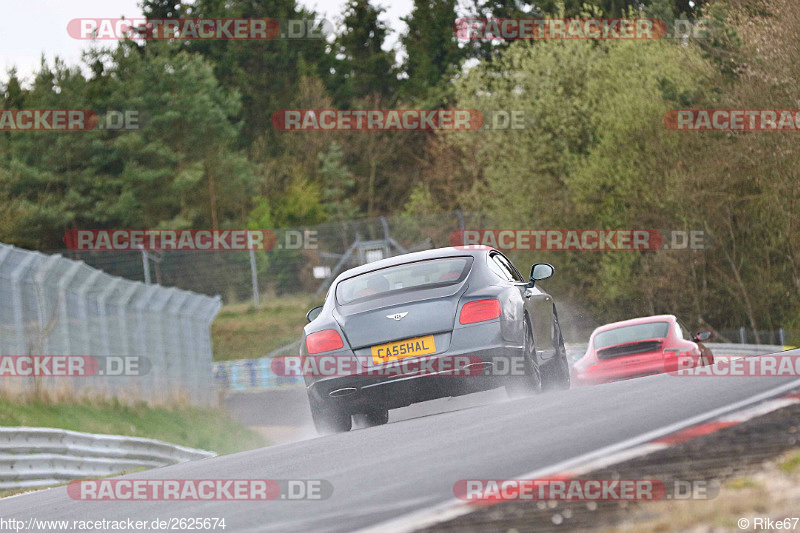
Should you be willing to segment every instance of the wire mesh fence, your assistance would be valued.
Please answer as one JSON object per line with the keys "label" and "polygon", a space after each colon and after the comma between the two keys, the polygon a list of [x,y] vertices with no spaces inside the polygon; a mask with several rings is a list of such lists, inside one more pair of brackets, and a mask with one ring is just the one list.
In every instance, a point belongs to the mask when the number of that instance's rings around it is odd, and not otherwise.
{"label": "wire mesh fence", "polygon": [[[454,232],[465,229],[501,227],[488,213],[452,211],[423,215],[404,215],[338,221],[318,225],[275,230],[275,246],[268,250],[241,250],[99,251],[53,250],[113,275],[140,282],[152,279],[155,283],[208,295],[220,295],[225,304],[256,303],[273,295],[315,295],[318,302],[336,275],[352,267],[408,252],[451,245]],[[570,274],[583,276],[598,269],[597,252],[568,255],[557,250],[525,252],[524,248],[509,255],[522,270],[535,262],[558,259],[557,267],[563,295],[560,299],[565,339],[575,342],[582,341],[600,324],[593,313],[583,310],[581,284],[570,287]],[[174,298],[165,304],[154,296],[146,305],[160,308],[155,315],[136,307],[142,295],[132,297],[133,317],[154,333],[143,340],[129,331],[130,324],[121,324],[119,347],[142,346],[159,358],[158,345],[170,352],[178,351],[179,336],[164,335],[163,331],[179,327],[178,316],[191,304]],[[792,331],[777,330],[755,333],[750,328],[716,332],[714,340],[724,342],[793,345]],[[98,325],[88,324],[86,342],[98,344],[108,335]],[[109,313],[126,313],[112,297],[105,305]],[[193,342],[191,329],[183,328],[181,334],[184,344]],[[177,363],[167,368],[170,376],[183,372]],[[253,373],[248,370],[235,376],[242,379]],[[658,312],[679,312],[670,307]],[[87,309],[90,313],[96,304],[88,303]],[[69,308],[79,308],[79,299]],[[91,348],[102,351],[104,344]],[[221,377],[234,381],[232,374]],[[669,253],[686,253],[670,249]]]}
{"label": "wire mesh fence", "polygon": [[[0,357],[0,383],[5,394],[90,394],[160,403],[182,400],[197,404],[211,404],[215,397],[210,366],[212,359],[210,325],[221,307],[221,299],[172,288],[132,281],[108,274],[81,262],[54,255],[47,255],[0,244]],[[70,365],[77,362],[75,370],[55,365]]]}
{"label": "wire mesh fence", "polygon": [[754,330],[743,326],[737,329],[721,329],[716,332],[721,339],[727,342],[742,344],[773,345],[780,345],[782,346],[790,344],[789,334],[782,328],[775,330]]}
{"label": "wire mesh fence", "polygon": [[452,232],[467,227],[483,227],[485,215],[455,211],[428,215],[367,218],[328,223],[312,226],[275,230],[277,241],[273,249],[265,251],[220,251],[178,250],[162,252],[53,250],[75,259],[83,261],[103,271],[129,279],[145,281],[149,275],[154,282],[210,295],[220,294],[226,304],[253,300],[253,293],[291,294],[320,292],[341,271],[371,261],[408,252],[450,245]]}

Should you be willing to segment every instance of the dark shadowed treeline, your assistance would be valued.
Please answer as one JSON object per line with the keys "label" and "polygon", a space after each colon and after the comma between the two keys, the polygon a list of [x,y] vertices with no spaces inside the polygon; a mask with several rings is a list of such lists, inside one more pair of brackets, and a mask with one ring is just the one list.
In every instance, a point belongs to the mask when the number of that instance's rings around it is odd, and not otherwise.
{"label": "dark shadowed treeline", "polygon": [[[12,71],[0,87],[3,109],[44,108],[139,109],[142,127],[132,131],[0,133],[0,241],[35,249],[62,248],[64,231],[74,228],[298,227],[380,215],[426,214],[457,209],[488,214],[497,228],[651,228],[707,231],[715,245],[703,252],[593,253],[541,252],[511,254],[521,264],[548,259],[559,269],[551,290],[582,310],[605,320],[655,312],[678,312],[695,326],[800,330],[800,163],[797,133],[670,132],[663,123],[666,111],[683,108],[797,109],[800,7],[792,0],[722,0],[689,6],[684,0],[655,0],[643,3],[624,0],[542,2],[532,11],[519,2],[478,0],[465,4],[452,0],[416,1],[396,50],[384,50],[391,31],[381,20],[381,10],[365,0],[352,0],[334,24],[336,37],[326,40],[123,42],[87,53],[81,65],[42,64],[34,80],[19,80]],[[714,33],[707,39],[611,42],[458,42],[452,32],[454,20],[466,16],[596,16],[708,17]],[[410,132],[279,132],[270,125],[270,115],[280,108],[456,108],[525,110],[527,130],[450,133]],[[201,0],[185,6],[171,1],[147,0],[143,3],[148,17],[230,17],[319,18],[290,0],[256,2]]]}

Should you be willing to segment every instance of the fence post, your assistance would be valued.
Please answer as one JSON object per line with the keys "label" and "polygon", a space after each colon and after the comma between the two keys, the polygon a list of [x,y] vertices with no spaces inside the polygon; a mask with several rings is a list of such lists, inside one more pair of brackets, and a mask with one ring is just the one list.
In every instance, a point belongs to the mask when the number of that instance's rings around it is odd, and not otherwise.
{"label": "fence post", "polygon": [[23,290],[21,281],[24,274],[30,267],[31,263],[36,259],[36,255],[31,254],[24,257],[20,263],[12,272],[10,278],[13,292],[12,303],[16,335],[16,351],[15,355],[27,355],[27,341],[24,326],[24,313],[22,295]]}
{"label": "fence post", "polygon": [[255,252],[252,248],[249,250],[251,273],[251,279],[253,299],[255,308],[258,308],[260,304],[260,299],[258,283],[257,274],[257,269]]}
{"label": "fence post", "polygon": [[81,355],[109,355],[107,354],[99,354],[91,353],[91,328],[89,327],[88,298],[87,294],[96,281],[102,273],[98,270],[91,273],[86,279],[83,284],[77,288],[76,293],[79,298],[79,314],[83,324],[80,329],[85,337],[86,349],[82,350]]}
{"label": "fence post", "polygon": [[134,282],[129,282],[128,290],[124,292],[119,302],[118,315],[119,325],[121,333],[122,344],[121,349],[122,355],[145,355],[144,353],[136,354],[131,352],[131,347],[128,329],[129,318],[134,319],[133,314],[128,312],[128,308],[131,300],[141,284]]}
{"label": "fence post", "polygon": [[113,278],[107,286],[100,293],[97,297],[98,312],[100,319],[100,329],[101,343],[106,356],[112,355],[108,327],[108,317],[106,311],[106,302],[110,294],[112,294],[121,281],[121,278]]}
{"label": "fence post", "polygon": [[150,285],[151,281],[149,263],[147,252],[142,245],[140,248],[142,258],[144,277],[144,282],[146,285]]}
{"label": "fence post", "polygon": [[[11,352],[10,348],[11,342],[6,343],[4,340],[5,338],[5,322],[0,323],[0,344],[0,354],[5,354]],[[4,245],[0,245],[0,267],[10,253],[13,248],[10,246]],[[2,289],[4,276],[0,276],[0,290]],[[14,290],[13,289],[9,280],[8,286],[9,284],[8,291]],[[2,272],[2,268],[0,268],[0,272]]]}
{"label": "fence post", "polygon": [[[44,259],[34,276],[34,288],[37,293],[37,318],[39,325],[40,331],[43,335],[42,344],[45,355],[50,354],[50,334],[44,335],[45,332],[49,325],[46,320],[45,311],[45,305],[46,301],[43,296],[41,300],[38,297],[40,288],[44,286],[46,280],[49,272],[55,265],[63,259],[60,254],[55,254]],[[54,304],[52,316],[54,319],[58,310]]]}
{"label": "fence post", "polygon": [[[81,322],[80,327],[72,328],[76,330],[76,339],[80,347],[76,350],[81,355],[87,356],[104,355],[95,353],[91,350],[92,340],[92,330],[90,323],[88,308],[88,292],[102,273],[98,270],[90,273],[82,283],[76,287],[75,292],[78,299],[78,315]],[[102,388],[96,379],[84,377],[78,378],[71,378],[75,388],[81,390],[92,390],[94,393],[102,389]],[[103,394],[107,394],[107,390],[103,390]]]}
{"label": "fence post", "polygon": [[61,326],[64,344],[64,353],[58,355],[79,355],[72,352],[72,343],[70,337],[72,332],[69,326],[69,318],[70,318],[67,300],[67,288],[80,269],[82,263],[69,261],[73,263],[68,269],[61,279],[57,283],[60,302],[60,316]]}
{"label": "fence post", "polygon": [[740,344],[745,344],[746,342],[745,333],[745,329],[744,327],[740,327],[739,330]]}
{"label": "fence post", "polygon": [[137,340],[139,348],[139,355],[150,357],[151,365],[147,380],[148,393],[152,393],[155,379],[155,375],[163,370],[159,367],[148,352],[146,334],[147,327],[146,318],[144,315],[144,309],[151,299],[157,290],[157,286],[150,285],[146,285],[142,295],[135,304],[137,323]]}
{"label": "fence post", "polygon": [[206,403],[213,401],[213,377],[211,374],[211,364],[213,361],[213,347],[211,337],[211,326],[215,318],[222,306],[222,302],[220,296],[216,296],[209,302],[208,313],[204,317],[204,338],[206,342],[206,353],[202,354],[204,359],[196,365],[199,385],[201,393]]}
{"label": "fence post", "polygon": [[[174,288],[169,289],[172,295],[171,302],[167,308],[171,330],[169,333],[171,342],[167,344],[175,347],[175,362],[172,367],[176,382],[180,384],[180,388],[185,389],[191,398],[192,394],[190,383],[187,383],[189,376],[190,365],[188,363],[188,359],[192,356],[184,348],[184,340],[185,332],[182,323],[181,309],[184,305],[189,297],[190,293]],[[168,353],[168,357],[173,354]]]}
{"label": "fence post", "polygon": [[160,356],[162,369],[159,376],[161,382],[160,386],[154,375],[151,379],[155,385],[156,389],[166,393],[166,398],[170,398],[175,389],[180,384],[174,383],[170,380],[171,371],[167,348],[167,341],[164,330],[165,320],[164,312],[171,297],[172,293],[159,285],[153,285],[154,289],[153,294],[157,297],[150,307],[150,314],[155,313],[156,317],[153,329],[155,336],[156,334],[154,345]]}
{"label": "fence post", "polygon": [[779,329],[779,338],[781,346],[786,346],[785,333],[784,329],[782,327],[780,328]]}
{"label": "fence post", "polygon": [[196,317],[199,309],[204,300],[203,296],[197,295],[193,295],[188,300],[183,316],[183,324],[185,351],[187,358],[188,365],[187,376],[195,400],[199,402],[202,396],[201,392],[198,388],[198,380],[196,377],[198,362],[195,360],[199,358],[197,354],[201,352],[200,345],[200,332],[195,330]]}

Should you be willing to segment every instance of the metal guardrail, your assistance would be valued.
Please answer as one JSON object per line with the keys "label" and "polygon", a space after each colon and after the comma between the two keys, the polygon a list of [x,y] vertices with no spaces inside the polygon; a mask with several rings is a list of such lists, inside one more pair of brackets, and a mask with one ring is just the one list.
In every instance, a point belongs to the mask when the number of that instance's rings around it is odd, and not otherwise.
{"label": "metal guardrail", "polygon": [[213,452],[179,446],[152,439],[111,435],[92,434],[52,428],[0,427],[0,490],[48,487],[76,479],[104,477],[142,468],[151,468],[216,456]]}
{"label": "metal guardrail", "polygon": [[779,345],[736,344],[724,343],[706,343],[705,345],[716,355],[764,355],[783,351],[789,348]]}
{"label": "metal guardrail", "polygon": [[[734,356],[757,355],[762,355],[779,352],[789,348],[779,345],[734,344],[730,343],[705,343],[715,356]],[[588,344],[570,344],[566,345],[568,357],[572,363],[583,356],[587,350]]]}
{"label": "metal guardrail", "polygon": [[213,363],[212,368],[214,380],[218,390],[231,390],[264,389],[279,387],[300,385],[304,381],[299,377],[290,377],[278,375],[273,372],[271,365],[273,357],[296,354],[300,354],[300,339],[281,347],[260,358],[236,360]]}
{"label": "metal guardrail", "polygon": [[[275,374],[271,366],[272,357],[279,355],[289,355],[299,353],[299,341],[280,348],[261,358],[226,361],[214,363],[213,368],[214,377],[218,390],[242,391],[247,390],[259,390],[289,386],[300,386],[304,381],[299,377],[288,377]],[[785,347],[777,345],[764,345],[713,343],[705,343],[715,355],[722,357],[727,356],[760,355],[783,351]],[[569,360],[574,362],[585,354],[588,345],[582,343],[578,344],[568,343],[566,347]]]}

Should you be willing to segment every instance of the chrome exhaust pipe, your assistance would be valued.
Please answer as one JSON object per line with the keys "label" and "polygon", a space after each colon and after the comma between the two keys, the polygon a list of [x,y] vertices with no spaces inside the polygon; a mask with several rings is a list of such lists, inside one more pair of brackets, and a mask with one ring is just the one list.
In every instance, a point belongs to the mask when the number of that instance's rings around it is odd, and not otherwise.
{"label": "chrome exhaust pipe", "polygon": [[329,392],[329,397],[342,397],[346,396],[351,395],[358,392],[358,389],[350,387],[344,387],[346,388],[337,389]]}

